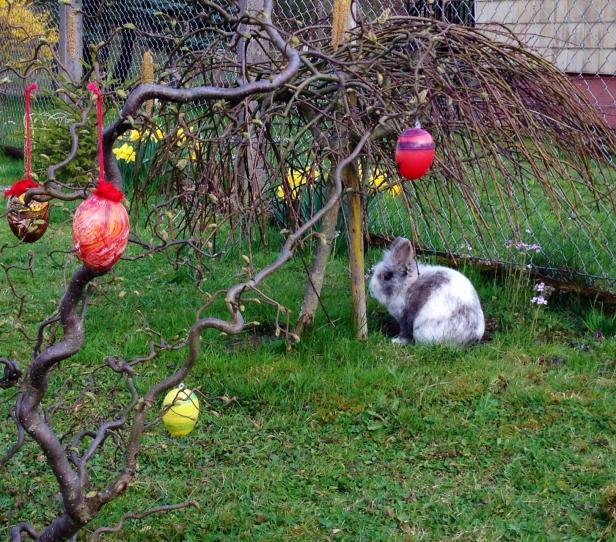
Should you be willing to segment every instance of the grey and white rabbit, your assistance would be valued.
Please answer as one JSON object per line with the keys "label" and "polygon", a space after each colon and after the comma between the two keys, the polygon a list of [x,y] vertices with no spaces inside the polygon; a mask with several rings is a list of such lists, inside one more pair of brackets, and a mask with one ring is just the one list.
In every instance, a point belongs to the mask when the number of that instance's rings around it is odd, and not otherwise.
{"label": "grey and white rabbit", "polygon": [[475,289],[471,283],[463,274],[446,267],[421,264],[417,262],[414,249],[410,241],[404,238],[397,238],[385,252],[382,260],[374,267],[369,283],[370,294],[387,308],[390,313],[397,321],[400,327],[400,334],[392,342],[406,344],[414,340],[418,343],[444,343],[462,345],[478,342],[484,334],[485,322],[479,298]]}

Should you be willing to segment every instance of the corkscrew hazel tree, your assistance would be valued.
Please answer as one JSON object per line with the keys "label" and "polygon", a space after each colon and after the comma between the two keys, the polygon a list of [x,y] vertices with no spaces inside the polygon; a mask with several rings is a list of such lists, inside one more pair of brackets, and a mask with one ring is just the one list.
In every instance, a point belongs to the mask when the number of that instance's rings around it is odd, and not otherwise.
{"label": "corkscrew hazel tree", "polygon": [[[104,275],[81,267],[71,277],[56,312],[40,324],[28,365],[3,356],[1,386],[19,390],[8,414],[17,426],[17,441],[0,461],[3,467],[17,456],[26,435],[40,447],[57,481],[64,511],[45,527],[23,523],[13,526],[11,540],[33,539],[52,542],[73,539],[82,528],[92,522],[104,505],[121,496],[135,477],[142,436],[156,416],[158,397],[184,380],[199,359],[202,332],[209,327],[231,335],[242,332],[247,325],[240,307],[251,296],[265,300],[281,312],[281,305],[261,292],[260,285],[286,265],[299,243],[321,226],[305,297],[318,298],[331,241],[348,174],[375,163],[393,175],[392,142],[399,130],[420,116],[439,138],[439,153],[435,173],[445,180],[436,192],[445,191],[455,183],[463,188],[469,212],[481,217],[474,194],[482,183],[493,183],[496,197],[506,198],[508,186],[532,170],[556,210],[570,204],[569,197],[589,206],[593,201],[574,192],[581,189],[614,207],[613,195],[604,177],[591,167],[590,159],[600,162],[614,146],[614,138],[563,74],[502,32],[495,34],[420,18],[396,17],[371,23],[362,20],[341,47],[333,51],[315,28],[306,28],[291,37],[271,21],[272,4],[268,0],[262,13],[234,13],[206,2],[223,26],[204,13],[198,28],[214,37],[201,50],[182,46],[191,36],[174,35],[175,45],[160,71],[159,83],[137,85],[126,97],[114,93],[124,103],[103,134],[107,178],[121,189],[124,181],[112,151],[115,142],[134,127],[144,131],[165,127],[165,134],[142,180],[135,179],[133,205],[136,209],[153,203],[147,217],[155,239],[147,242],[134,235],[131,242],[142,249],[137,258],[156,252],[170,253],[183,246],[190,256],[176,251],[171,263],[192,265],[199,280],[206,271],[201,262],[218,254],[210,245],[214,234],[224,222],[233,234],[264,232],[271,217],[272,189],[282,184],[291,227],[277,257],[262,270],[251,270],[249,278],[206,299],[186,337],[174,343],[152,333],[148,353],[130,360],[107,356],[106,369],[122,376],[130,399],[95,427],[78,427],[67,445],[54,430],[43,405],[49,398],[49,375],[80,350],[85,340],[86,314],[93,281]],[[47,183],[28,192],[27,198],[72,200],[85,197],[85,189],[56,181],[56,173],[78,153],[79,132],[92,105],[80,88],[65,81],[37,53],[12,72],[25,79],[42,70],[54,77],[60,90],[84,114],[70,127],[71,151],[64,161],[49,167]],[[326,199],[306,217],[299,214],[286,171],[309,166],[317,170],[328,186]],[[135,384],[141,366],[169,349],[187,352],[180,366],[140,395]],[[91,461],[110,440],[123,453],[120,473],[110,472],[104,485],[90,483]],[[117,526],[97,528],[92,537],[121,529],[125,520],[195,504],[188,502],[160,506],[142,514],[125,514]],[[202,316],[214,299],[223,295],[229,319]],[[167,210],[180,211],[182,218],[170,236],[159,231]],[[246,175],[248,160],[258,160],[269,182],[264,184]],[[203,85],[216,69],[240,82],[226,85]],[[248,63],[245,52],[250,41],[264,51],[258,62]],[[157,118],[148,117],[145,102],[158,100]],[[188,148],[199,159],[178,158],[178,148]],[[308,326],[318,304],[301,314]],[[183,104],[198,104],[188,119]],[[143,187],[158,182],[155,197]],[[59,325],[63,335],[49,332]],[[34,272],[32,260],[24,271]]]}

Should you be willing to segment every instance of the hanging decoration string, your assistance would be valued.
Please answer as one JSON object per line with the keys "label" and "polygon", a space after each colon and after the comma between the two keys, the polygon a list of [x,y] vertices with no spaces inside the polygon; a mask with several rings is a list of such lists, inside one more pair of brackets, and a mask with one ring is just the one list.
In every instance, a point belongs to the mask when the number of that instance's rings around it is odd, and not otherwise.
{"label": "hanging decoration string", "polygon": [[120,202],[124,197],[123,193],[119,190],[111,183],[105,180],[103,142],[103,98],[102,93],[95,82],[90,82],[86,87],[96,96],[96,100],[98,143],[98,152],[99,174],[97,185],[93,193],[94,195],[116,202]]}
{"label": "hanging decoration string", "polygon": [[102,94],[96,83],[92,82],[87,85],[88,90],[95,94],[97,98],[96,108],[97,112],[98,147],[99,175],[99,182],[100,182],[105,180],[104,169],[103,146],[103,99]]}
{"label": "hanging decoration string", "polygon": [[13,196],[18,197],[25,193],[30,188],[34,188],[40,185],[31,179],[31,95],[38,87],[37,83],[32,83],[25,89],[25,177],[15,183],[3,193],[5,197]]}
{"label": "hanging decoration string", "polygon": [[31,178],[31,96],[32,92],[38,88],[37,83],[32,83],[26,88],[25,95],[25,129],[26,133],[25,142],[25,149],[26,171],[25,179],[30,180]]}

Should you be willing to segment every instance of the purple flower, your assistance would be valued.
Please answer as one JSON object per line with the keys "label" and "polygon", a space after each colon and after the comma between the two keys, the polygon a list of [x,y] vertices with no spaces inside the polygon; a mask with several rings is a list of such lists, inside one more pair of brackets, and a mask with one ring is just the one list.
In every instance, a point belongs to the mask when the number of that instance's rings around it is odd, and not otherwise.
{"label": "purple flower", "polygon": [[545,283],[543,282],[539,282],[541,283],[536,284],[534,288],[536,292],[544,292],[545,288]]}
{"label": "purple flower", "polygon": [[540,295],[541,296],[536,296],[532,298],[531,298],[530,302],[533,304],[540,305],[547,305],[548,303],[547,299]]}
{"label": "purple flower", "polygon": [[541,252],[541,247],[538,243],[529,244],[521,241],[515,242],[511,240],[507,240],[505,243],[505,248],[514,248],[519,251],[525,251],[523,252],[533,251],[537,253]]}

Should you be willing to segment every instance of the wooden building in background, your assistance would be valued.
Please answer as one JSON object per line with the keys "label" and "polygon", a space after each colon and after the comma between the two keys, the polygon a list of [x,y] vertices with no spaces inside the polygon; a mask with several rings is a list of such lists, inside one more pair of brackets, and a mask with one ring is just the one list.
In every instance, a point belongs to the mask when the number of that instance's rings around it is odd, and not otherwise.
{"label": "wooden building in background", "polygon": [[474,0],[474,17],[476,25],[504,24],[530,46],[570,75],[578,86],[584,90],[610,126],[616,129],[616,0]]}

